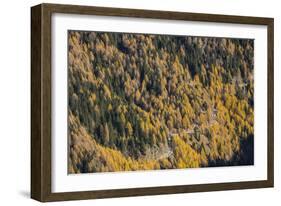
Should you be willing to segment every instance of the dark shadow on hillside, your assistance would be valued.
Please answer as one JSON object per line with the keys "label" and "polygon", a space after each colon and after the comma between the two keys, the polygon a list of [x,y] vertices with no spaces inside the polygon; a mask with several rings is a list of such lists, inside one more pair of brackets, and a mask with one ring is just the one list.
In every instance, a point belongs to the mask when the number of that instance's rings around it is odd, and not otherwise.
{"label": "dark shadow on hillside", "polygon": [[209,165],[206,167],[211,167],[230,166],[239,166],[254,165],[254,137],[253,135],[249,135],[247,139],[241,138],[240,143],[240,152],[234,154],[232,159],[228,161],[223,160],[219,159],[213,160],[209,160]]}

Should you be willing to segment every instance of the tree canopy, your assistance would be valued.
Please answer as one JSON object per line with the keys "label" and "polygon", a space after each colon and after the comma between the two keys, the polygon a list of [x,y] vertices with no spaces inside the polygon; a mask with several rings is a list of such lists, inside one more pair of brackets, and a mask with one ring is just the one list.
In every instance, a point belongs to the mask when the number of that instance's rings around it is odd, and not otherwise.
{"label": "tree canopy", "polygon": [[253,164],[254,112],[254,56],[254,41],[250,39],[239,39],[162,35],[77,31],[68,31],[68,84],[69,154],[69,172],[73,173],[180,168]]}

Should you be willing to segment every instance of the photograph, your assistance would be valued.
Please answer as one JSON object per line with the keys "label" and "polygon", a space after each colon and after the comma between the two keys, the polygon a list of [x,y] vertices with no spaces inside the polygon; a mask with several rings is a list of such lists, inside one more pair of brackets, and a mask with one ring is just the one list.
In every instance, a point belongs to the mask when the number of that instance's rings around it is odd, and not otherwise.
{"label": "photograph", "polygon": [[31,197],[41,202],[174,194],[274,187],[274,18],[256,15],[250,16],[202,12],[157,10],[79,5],[55,4],[44,3],[31,7],[31,167]]}
{"label": "photograph", "polygon": [[198,36],[116,32],[67,30],[67,81],[68,109],[67,114],[68,132],[68,174],[114,172],[177,169],[202,168],[230,166],[249,166],[254,165],[254,49],[255,39],[203,36]]}

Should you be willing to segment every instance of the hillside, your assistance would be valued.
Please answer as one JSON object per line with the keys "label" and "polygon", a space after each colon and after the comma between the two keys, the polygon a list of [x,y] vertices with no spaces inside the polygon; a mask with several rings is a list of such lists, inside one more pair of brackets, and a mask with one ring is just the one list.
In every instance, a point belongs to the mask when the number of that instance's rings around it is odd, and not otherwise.
{"label": "hillside", "polygon": [[68,87],[69,151],[69,173],[106,172],[111,171],[166,169],[216,166],[249,165],[253,164],[254,120],[254,40],[221,38],[180,36],[137,34],[130,34],[98,32],[69,31],[68,38]]}

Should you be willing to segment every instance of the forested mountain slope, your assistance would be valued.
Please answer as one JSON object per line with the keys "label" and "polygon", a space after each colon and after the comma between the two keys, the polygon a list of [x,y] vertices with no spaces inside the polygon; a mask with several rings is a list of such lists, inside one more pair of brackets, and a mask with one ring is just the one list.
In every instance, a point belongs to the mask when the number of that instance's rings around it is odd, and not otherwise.
{"label": "forested mountain slope", "polygon": [[68,83],[69,155],[69,173],[78,173],[135,170],[181,168],[233,165],[244,165],[253,164],[254,118],[254,40],[200,37],[114,33],[98,32],[69,31],[68,38]]}

